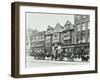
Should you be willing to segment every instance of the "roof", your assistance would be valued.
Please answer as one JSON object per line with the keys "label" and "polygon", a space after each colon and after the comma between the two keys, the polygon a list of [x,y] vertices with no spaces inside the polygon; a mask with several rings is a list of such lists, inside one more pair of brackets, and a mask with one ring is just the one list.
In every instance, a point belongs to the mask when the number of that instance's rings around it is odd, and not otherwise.
{"label": "roof", "polygon": [[61,23],[57,23],[55,27],[54,32],[61,32],[63,27],[59,24]]}
{"label": "roof", "polygon": [[47,30],[48,30],[55,29],[49,25],[48,26]]}
{"label": "roof", "polygon": [[68,19],[64,26],[63,30],[69,30],[74,29],[74,26]]}

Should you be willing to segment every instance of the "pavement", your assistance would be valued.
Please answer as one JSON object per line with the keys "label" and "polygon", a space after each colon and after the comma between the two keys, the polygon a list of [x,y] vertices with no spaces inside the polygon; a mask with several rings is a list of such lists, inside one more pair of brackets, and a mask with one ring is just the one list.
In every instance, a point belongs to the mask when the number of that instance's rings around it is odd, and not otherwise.
{"label": "pavement", "polygon": [[65,65],[63,66],[67,65],[65,66],[76,65],[84,65],[85,64],[86,65],[87,64],[88,66],[89,62],[75,61],[71,62],[71,61],[64,60],[66,61],[61,61],[47,60],[36,60],[32,57],[27,55],[26,60],[26,67],[46,67],[50,66],[48,67],[53,66],[60,66]]}

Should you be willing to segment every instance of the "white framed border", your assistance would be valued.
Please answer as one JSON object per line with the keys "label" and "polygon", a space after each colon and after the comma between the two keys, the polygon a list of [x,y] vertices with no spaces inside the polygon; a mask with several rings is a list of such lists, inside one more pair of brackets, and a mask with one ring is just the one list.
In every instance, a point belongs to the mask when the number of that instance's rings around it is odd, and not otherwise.
{"label": "white framed border", "polygon": [[[84,9],[80,9],[66,8],[59,8],[45,7],[29,6],[20,6],[19,8],[20,12],[19,10],[20,14],[19,12],[20,16],[19,17],[20,21],[19,19],[20,23],[19,26],[20,30],[19,28],[20,32],[20,44],[19,59],[20,59],[19,64],[20,65],[19,68],[20,66],[19,70],[20,68],[19,72],[20,70],[19,74],[33,74],[48,73],[63,72],[67,72],[82,71],[88,71],[95,70],[95,10]],[[72,66],[65,66],[49,67],[45,68],[47,67],[42,68],[44,67],[40,68],[25,68],[25,12],[44,12],[53,13],[57,13],[61,12],[60,13],[72,14],[76,13],[74,14],[84,14],[88,15],[86,14],[90,15],[90,63],[87,65],[75,65],[74,67]]]}

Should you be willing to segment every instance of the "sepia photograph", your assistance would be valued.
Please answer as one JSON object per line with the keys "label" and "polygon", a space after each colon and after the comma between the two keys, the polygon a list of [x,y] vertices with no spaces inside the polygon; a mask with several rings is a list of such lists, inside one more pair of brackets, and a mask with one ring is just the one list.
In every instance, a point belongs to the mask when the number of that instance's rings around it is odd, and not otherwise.
{"label": "sepia photograph", "polygon": [[67,14],[54,13],[56,14],[48,13],[33,13],[27,12],[25,13],[26,29],[25,42],[26,50],[25,48],[26,60],[26,67],[37,67],[42,66],[40,67],[47,66],[51,66],[68,65],[72,65],[85,64],[89,64],[90,56],[90,15],[78,14]]}

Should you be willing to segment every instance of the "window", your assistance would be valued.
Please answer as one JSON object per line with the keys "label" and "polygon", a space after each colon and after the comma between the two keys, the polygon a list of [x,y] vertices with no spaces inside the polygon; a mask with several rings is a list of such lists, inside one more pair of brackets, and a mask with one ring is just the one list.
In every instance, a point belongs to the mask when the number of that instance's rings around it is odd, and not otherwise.
{"label": "window", "polygon": [[81,40],[82,44],[84,42],[86,42],[86,38],[84,37],[82,37]]}
{"label": "window", "polygon": [[82,18],[85,19],[87,18],[87,15],[83,15]]}
{"label": "window", "polygon": [[85,30],[86,28],[86,23],[84,23],[86,22],[82,23],[82,30]]}
{"label": "window", "polygon": [[77,26],[77,31],[80,31],[81,29],[81,27],[79,23]]}
{"label": "window", "polygon": [[46,36],[46,42],[50,42],[50,36]]}
{"label": "window", "polygon": [[42,39],[44,39],[44,35],[42,35]]}
{"label": "window", "polygon": [[81,36],[81,42],[86,42],[86,32],[84,31],[82,31]]}
{"label": "window", "polygon": [[88,42],[90,42],[90,38],[88,36],[87,41]]}
{"label": "window", "polygon": [[90,29],[90,22],[88,20],[87,25],[88,23],[88,29]]}
{"label": "window", "polygon": [[77,35],[77,41],[78,43],[82,43],[86,42],[86,32],[84,31],[80,32],[78,32]]}
{"label": "window", "polygon": [[66,32],[65,34],[64,32],[64,40],[66,40],[70,39],[70,32]]}
{"label": "window", "polygon": [[59,36],[58,34],[60,33],[56,33],[54,36],[55,40],[58,40]]}
{"label": "window", "polygon": [[54,33],[53,36],[52,41],[53,43],[58,42],[59,42],[59,33]]}
{"label": "window", "polygon": [[81,16],[79,15],[77,15],[77,20],[80,20],[81,18]]}
{"label": "window", "polygon": [[36,36],[36,40],[38,40],[38,36]]}
{"label": "window", "polygon": [[89,43],[90,39],[90,34],[88,30],[87,42],[88,41]]}
{"label": "window", "polygon": [[65,45],[69,45],[70,44],[70,40],[66,40],[64,41]]}
{"label": "window", "polygon": [[77,32],[77,42],[80,43],[81,41],[81,32]]}
{"label": "window", "polygon": [[77,39],[78,44],[79,43],[81,43],[81,40],[79,36]]}
{"label": "window", "polygon": [[38,35],[37,38],[37,40],[40,40],[40,35]]}
{"label": "window", "polygon": [[39,39],[43,39],[42,35],[39,35],[42,37]]}
{"label": "window", "polygon": [[82,31],[81,34],[81,36],[85,37],[86,36],[86,32],[84,31]]}

